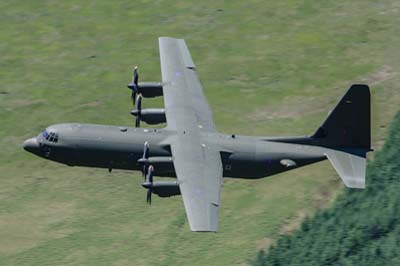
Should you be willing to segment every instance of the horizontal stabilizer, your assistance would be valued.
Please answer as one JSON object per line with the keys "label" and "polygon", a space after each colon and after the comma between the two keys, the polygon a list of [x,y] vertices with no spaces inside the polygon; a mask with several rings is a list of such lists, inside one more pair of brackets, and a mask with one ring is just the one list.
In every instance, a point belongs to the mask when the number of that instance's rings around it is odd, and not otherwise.
{"label": "horizontal stabilizer", "polygon": [[353,154],[335,150],[327,149],[325,155],[331,163],[343,181],[346,187],[353,188],[358,188],[362,189],[365,188],[366,163],[365,155],[363,156],[353,155]]}

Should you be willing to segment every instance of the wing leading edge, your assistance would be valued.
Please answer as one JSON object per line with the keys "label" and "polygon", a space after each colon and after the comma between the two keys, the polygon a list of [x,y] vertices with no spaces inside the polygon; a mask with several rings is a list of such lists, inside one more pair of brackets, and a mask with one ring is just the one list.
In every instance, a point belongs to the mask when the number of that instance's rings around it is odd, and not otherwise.
{"label": "wing leading edge", "polygon": [[214,132],[215,126],[212,117],[212,113],[204,95],[195,70],[195,66],[193,62],[184,40],[162,37],[159,40],[164,99],[166,116],[168,124],[167,128],[176,132],[170,143],[174,165],[191,231],[218,231],[218,214],[220,199],[220,190],[222,182],[222,165],[219,150],[215,147],[209,146],[206,140],[202,138],[201,131]]}

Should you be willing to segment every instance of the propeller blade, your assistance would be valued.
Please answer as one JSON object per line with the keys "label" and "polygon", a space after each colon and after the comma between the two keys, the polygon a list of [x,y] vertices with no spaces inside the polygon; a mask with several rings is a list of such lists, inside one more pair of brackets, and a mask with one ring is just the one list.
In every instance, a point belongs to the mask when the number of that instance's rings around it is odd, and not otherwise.
{"label": "propeller blade", "polygon": [[134,89],[132,89],[131,98],[133,104],[135,107],[135,105],[136,101],[135,103],[136,95],[136,90]]}
{"label": "propeller blade", "polygon": [[144,150],[142,158],[147,159],[148,157],[149,149],[149,145],[148,141],[145,141],[144,146]]}
{"label": "propeller blade", "polygon": [[148,189],[146,198],[146,202],[150,205],[151,205],[151,201],[152,193],[151,189]]}
{"label": "propeller blade", "polygon": [[143,164],[142,173],[144,178],[146,177],[147,173],[148,162],[147,162],[149,151],[149,144],[147,140],[144,144],[143,153],[142,158],[144,162]]}
{"label": "propeller blade", "polygon": [[142,98],[141,94],[138,94],[136,98],[136,107],[137,112],[135,125],[136,127],[140,127],[141,115],[141,109],[142,103],[141,105],[142,99]]}
{"label": "propeller blade", "polygon": [[151,185],[153,182],[153,176],[154,168],[151,164],[148,168],[147,179],[147,183],[148,181]]}
{"label": "propeller blade", "polygon": [[147,166],[144,164],[142,168],[142,175],[145,179],[147,172]]}
{"label": "propeller blade", "polygon": [[151,205],[152,187],[153,183],[153,174],[154,168],[151,164],[148,168],[147,174],[146,183],[149,184],[149,185],[146,198],[146,202],[150,205]]}
{"label": "propeller blade", "polygon": [[131,97],[132,102],[135,107],[136,101],[136,95],[141,92],[140,91],[138,85],[138,79],[139,77],[138,72],[138,68],[139,67],[135,66],[133,72],[132,83],[128,85],[128,89],[129,88],[132,90]]}
{"label": "propeller blade", "polygon": [[138,116],[140,115],[136,116],[135,125],[136,128],[139,128],[140,126],[140,116]]}
{"label": "propeller blade", "polygon": [[133,76],[133,82],[136,86],[137,88],[139,76],[138,73],[138,66],[136,66],[134,67]]}
{"label": "propeller blade", "polygon": [[142,96],[140,93],[136,96],[135,94],[136,98],[136,102],[137,110],[140,112],[142,108]]}

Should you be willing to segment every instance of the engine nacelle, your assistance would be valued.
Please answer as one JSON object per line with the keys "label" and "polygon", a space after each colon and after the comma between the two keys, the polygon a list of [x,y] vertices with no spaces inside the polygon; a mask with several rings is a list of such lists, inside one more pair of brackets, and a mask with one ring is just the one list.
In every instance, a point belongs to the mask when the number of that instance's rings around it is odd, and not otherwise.
{"label": "engine nacelle", "polygon": [[153,108],[147,108],[149,109],[133,110],[132,109],[131,114],[135,116],[141,115],[140,116],[140,119],[148,124],[157,124],[164,123],[166,122],[165,109]]}
{"label": "engine nacelle", "polygon": [[139,164],[149,164],[154,165],[157,169],[157,166],[168,165],[169,165],[173,164],[172,157],[162,156],[158,157],[154,157],[144,158],[140,158],[138,161]]}
{"label": "engine nacelle", "polygon": [[151,165],[154,167],[153,170],[155,175],[160,176],[165,176],[174,177],[175,175],[175,171],[173,163],[172,157],[162,156],[164,157],[157,157],[141,158],[136,162],[141,165]]}
{"label": "engine nacelle", "polygon": [[136,89],[136,85],[133,83],[128,84],[128,88],[130,88],[132,90],[137,89],[137,93],[141,93],[142,96],[146,98],[151,98],[161,96],[163,95],[163,88],[162,83],[158,82],[139,82]]}
{"label": "engine nacelle", "polygon": [[152,193],[156,194],[160,197],[169,197],[181,194],[178,182],[174,181],[160,181],[156,182],[152,182],[154,183],[146,182],[141,185],[146,189],[150,189]]}

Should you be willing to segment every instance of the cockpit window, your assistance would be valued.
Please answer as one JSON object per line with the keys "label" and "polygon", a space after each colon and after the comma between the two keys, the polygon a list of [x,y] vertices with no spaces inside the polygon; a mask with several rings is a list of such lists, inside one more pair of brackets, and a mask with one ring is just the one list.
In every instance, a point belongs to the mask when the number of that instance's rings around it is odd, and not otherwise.
{"label": "cockpit window", "polygon": [[58,141],[58,134],[54,132],[49,132],[46,130],[42,132],[42,136],[47,140],[51,142],[57,143]]}

